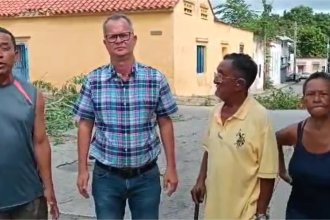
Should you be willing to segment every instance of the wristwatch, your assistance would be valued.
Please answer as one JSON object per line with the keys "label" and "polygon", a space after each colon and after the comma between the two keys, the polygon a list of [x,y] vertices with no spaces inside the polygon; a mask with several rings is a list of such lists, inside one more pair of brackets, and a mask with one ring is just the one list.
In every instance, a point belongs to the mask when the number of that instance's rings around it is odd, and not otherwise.
{"label": "wristwatch", "polygon": [[268,220],[269,218],[266,214],[262,214],[259,213],[255,214],[256,218],[255,220]]}

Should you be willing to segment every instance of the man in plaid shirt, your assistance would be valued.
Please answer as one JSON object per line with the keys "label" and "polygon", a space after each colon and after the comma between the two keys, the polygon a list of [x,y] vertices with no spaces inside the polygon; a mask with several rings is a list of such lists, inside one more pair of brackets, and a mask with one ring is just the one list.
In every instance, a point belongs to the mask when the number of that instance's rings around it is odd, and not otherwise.
{"label": "man in plaid shirt", "polygon": [[[161,192],[160,173],[157,163],[157,158],[161,150],[161,143],[155,126],[159,125],[161,137],[167,161],[167,167],[164,177],[164,188],[168,190],[168,195],[172,194],[176,189],[178,182],[175,159],[175,152],[173,126],[170,115],[176,113],[178,108],[165,77],[160,71],[135,61],[133,53],[137,38],[134,34],[132,24],[129,18],[121,14],[114,14],[104,22],[104,43],[110,55],[111,63],[95,70],[88,74],[87,79],[81,90],[80,95],[74,108],[74,113],[79,119],[78,139],[79,171],[77,183],[79,191],[84,197],[88,198],[87,188],[89,179],[89,175],[87,162],[89,149],[91,144],[90,156],[95,159],[95,166],[93,171],[92,192],[94,199],[97,219],[123,219],[127,199],[129,204],[133,219],[159,219],[160,196]],[[95,124],[95,134],[91,141],[92,131]]]}

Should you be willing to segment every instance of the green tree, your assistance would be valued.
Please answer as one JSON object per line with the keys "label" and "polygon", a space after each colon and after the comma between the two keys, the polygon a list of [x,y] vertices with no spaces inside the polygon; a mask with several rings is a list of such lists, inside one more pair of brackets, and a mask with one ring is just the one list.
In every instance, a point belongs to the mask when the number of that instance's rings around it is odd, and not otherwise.
{"label": "green tree", "polygon": [[253,33],[263,36],[267,41],[270,40],[274,39],[278,32],[279,27],[278,26],[278,17],[272,13],[273,8],[272,4],[268,3],[266,0],[262,0],[263,11],[262,12],[260,16],[254,22],[256,27]]}
{"label": "green tree", "polygon": [[258,16],[257,12],[252,10],[249,4],[248,4],[243,0],[228,0],[223,4],[219,5],[214,8],[214,13],[224,22],[231,25],[254,32],[258,36],[268,40],[274,38],[278,32],[279,27],[277,24],[280,17],[272,13],[273,6],[265,0],[261,0],[263,8],[262,12]]}
{"label": "green tree", "polygon": [[315,25],[314,14],[314,12],[312,8],[304,6],[293,7],[290,11],[284,11],[283,15],[283,19],[287,21],[291,24],[294,22],[296,22],[300,24],[300,25],[313,26]]}
{"label": "green tree", "polygon": [[298,29],[297,54],[297,56],[300,57],[326,57],[326,38],[325,36],[320,29],[314,26],[303,26]]}
{"label": "green tree", "polygon": [[320,28],[323,34],[330,36],[330,14],[328,13],[315,13],[313,18],[316,26]]}
{"label": "green tree", "polygon": [[217,6],[213,9],[216,16],[217,16],[221,19],[220,20],[228,24],[235,26],[239,28],[248,29],[250,29],[250,25],[252,20],[256,17],[256,14],[250,9],[250,5],[248,4],[243,0],[226,0],[226,2]]}

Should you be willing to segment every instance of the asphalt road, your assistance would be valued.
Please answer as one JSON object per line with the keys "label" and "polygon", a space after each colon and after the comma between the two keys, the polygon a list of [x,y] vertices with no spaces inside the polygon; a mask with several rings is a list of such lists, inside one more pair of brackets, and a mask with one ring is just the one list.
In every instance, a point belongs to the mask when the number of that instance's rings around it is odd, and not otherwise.
{"label": "asphalt road", "polygon": [[[171,198],[166,195],[162,195],[161,211],[161,219],[193,219],[193,207],[190,195],[190,191],[196,179],[198,172],[203,151],[202,152],[201,145],[207,124],[207,120],[210,109],[209,107],[196,107],[180,106],[180,110],[181,120],[175,123],[175,130],[177,154],[177,164],[180,182],[177,192]],[[76,162],[77,158],[75,138],[63,145],[53,147],[53,162],[55,187],[61,212],[63,213],[61,220],[68,219],[72,220],[77,219],[92,219],[94,215],[93,199],[83,199],[78,193],[76,187],[77,166]],[[283,219],[287,200],[290,190],[289,185],[280,182],[276,190],[272,200],[271,211],[272,219]],[[270,114],[276,130],[285,126],[303,119],[307,114],[303,111],[271,111]],[[164,170],[164,155],[162,155],[159,162],[161,169]],[[286,159],[289,160],[291,151],[288,149],[288,155]],[[130,218],[128,210],[125,217]],[[297,90],[299,90],[299,84],[297,86]],[[73,135],[77,132],[73,130]]]}
{"label": "asphalt road", "polygon": [[298,82],[300,83],[295,83],[289,86],[283,88],[282,90],[284,91],[288,91],[292,89],[292,91],[296,94],[302,94],[302,91],[303,85],[305,81],[304,80],[302,81]]}

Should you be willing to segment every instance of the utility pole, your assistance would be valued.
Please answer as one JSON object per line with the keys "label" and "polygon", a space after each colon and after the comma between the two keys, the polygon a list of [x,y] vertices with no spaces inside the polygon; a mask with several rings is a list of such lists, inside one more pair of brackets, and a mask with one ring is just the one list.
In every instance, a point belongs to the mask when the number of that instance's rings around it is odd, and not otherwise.
{"label": "utility pole", "polygon": [[297,73],[297,65],[296,61],[297,51],[297,28],[298,30],[297,26],[297,22],[294,22],[294,57],[293,72],[294,76],[293,74],[293,80],[296,81]]}
{"label": "utility pole", "polygon": [[327,57],[326,62],[326,66],[324,71],[328,73],[329,73],[329,42],[330,40],[328,36],[326,38],[327,42],[326,57]]}

